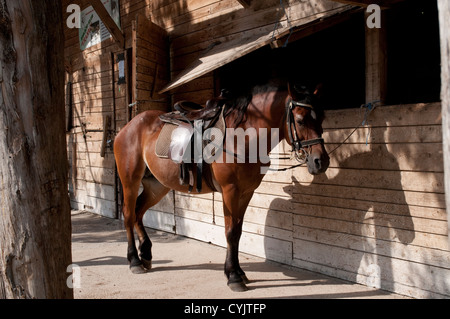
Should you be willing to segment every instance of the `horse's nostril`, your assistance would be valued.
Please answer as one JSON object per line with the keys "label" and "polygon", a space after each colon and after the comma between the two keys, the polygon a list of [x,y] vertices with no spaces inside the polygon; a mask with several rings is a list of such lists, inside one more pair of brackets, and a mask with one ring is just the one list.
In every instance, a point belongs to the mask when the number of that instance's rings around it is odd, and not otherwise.
{"label": "horse's nostril", "polygon": [[314,158],[314,163],[316,168],[319,169],[321,168],[321,162],[320,158],[316,158],[315,160]]}

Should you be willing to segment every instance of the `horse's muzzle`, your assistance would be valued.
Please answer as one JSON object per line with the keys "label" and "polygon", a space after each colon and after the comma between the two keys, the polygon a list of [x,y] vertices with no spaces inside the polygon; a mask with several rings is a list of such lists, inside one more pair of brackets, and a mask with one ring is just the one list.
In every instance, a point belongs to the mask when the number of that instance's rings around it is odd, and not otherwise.
{"label": "horse's muzzle", "polygon": [[307,159],[307,165],[309,173],[313,175],[318,175],[323,173],[328,169],[330,161],[328,154],[324,151],[325,152],[316,153],[314,152],[309,155]]}

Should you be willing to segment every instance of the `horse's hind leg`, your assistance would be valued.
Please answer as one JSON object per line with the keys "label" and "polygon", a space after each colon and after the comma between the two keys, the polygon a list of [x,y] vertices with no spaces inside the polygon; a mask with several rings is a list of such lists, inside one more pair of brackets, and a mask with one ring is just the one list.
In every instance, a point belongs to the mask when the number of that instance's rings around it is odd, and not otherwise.
{"label": "horse's hind leg", "polygon": [[136,216],[135,212],[136,204],[136,199],[138,195],[139,188],[139,184],[127,184],[123,186],[123,191],[124,197],[123,206],[124,224],[126,229],[127,235],[128,246],[127,251],[127,258],[129,262],[131,271],[134,273],[142,273],[145,271],[139,258],[135,243],[134,230],[134,225],[136,222]]}
{"label": "horse's hind leg", "polygon": [[143,191],[138,197],[136,207],[136,221],[135,226],[139,240],[140,259],[144,268],[147,270],[151,269],[151,265],[152,255],[151,251],[152,245],[151,241],[143,225],[143,217],[148,209],[156,204],[171,190],[162,185],[157,179],[152,176],[145,176],[142,181]]}

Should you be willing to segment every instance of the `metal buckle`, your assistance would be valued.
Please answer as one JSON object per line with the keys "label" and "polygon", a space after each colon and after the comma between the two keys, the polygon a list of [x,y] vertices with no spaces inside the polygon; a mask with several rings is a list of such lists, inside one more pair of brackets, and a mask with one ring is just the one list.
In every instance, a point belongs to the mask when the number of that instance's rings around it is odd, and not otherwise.
{"label": "metal buckle", "polygon": [[294,156],[297,161],[302,164],[305,164],[307,161],[309,155],[305,149],[301,148],[302,149],[296,150],[294,152]]}

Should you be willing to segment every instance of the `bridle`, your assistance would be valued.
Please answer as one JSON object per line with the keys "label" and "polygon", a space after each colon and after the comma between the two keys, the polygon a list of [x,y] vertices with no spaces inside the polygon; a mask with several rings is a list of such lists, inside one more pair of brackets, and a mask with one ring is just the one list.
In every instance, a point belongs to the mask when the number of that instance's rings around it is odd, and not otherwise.
{"label": "bridle", "polygon": [[294,156],[297,161],[303,164],[307,162],[309,156],[311,151],[311,146],[324,143],[323,137],[301,141],[298,135],[295,123],[294,115],[292,111],[296,107],[302,107],[307,109],[314,110],[313,105],[299,102],[289,99],[286,105],[286,121],[288,129],[288,136],[291,143],[293,147]]}

